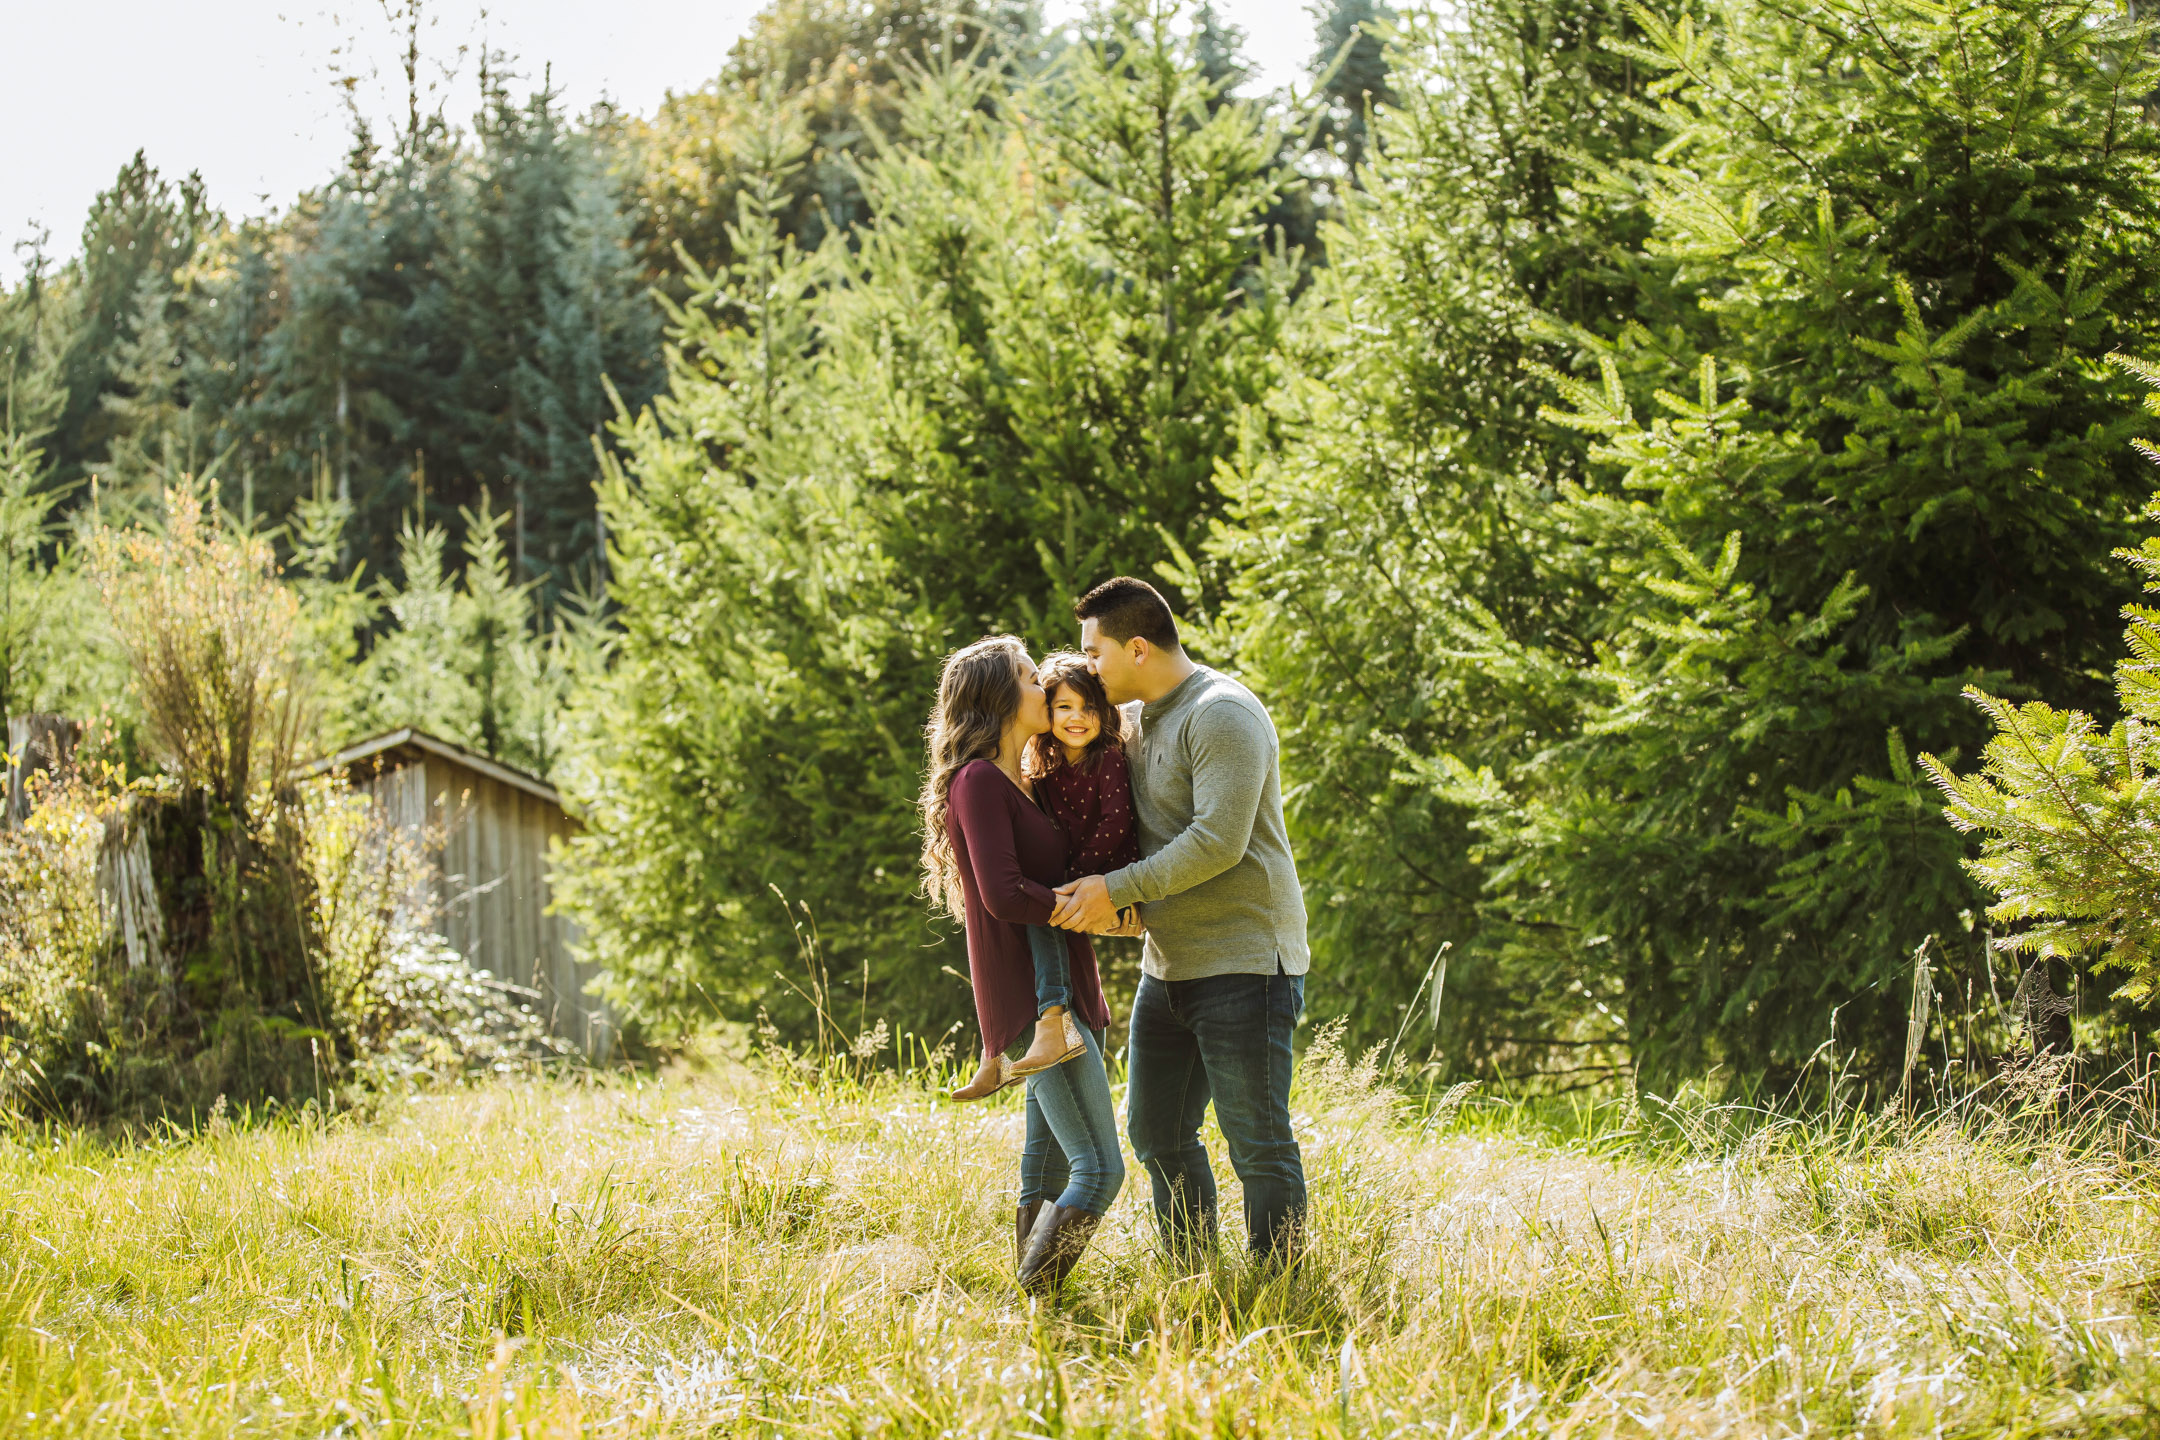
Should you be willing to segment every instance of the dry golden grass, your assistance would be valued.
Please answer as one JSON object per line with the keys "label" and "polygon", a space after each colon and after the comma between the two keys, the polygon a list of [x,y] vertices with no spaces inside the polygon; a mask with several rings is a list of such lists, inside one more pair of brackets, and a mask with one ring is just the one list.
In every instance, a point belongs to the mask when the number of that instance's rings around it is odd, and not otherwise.
{"label": "dry golden grass", "polygon": [[102,1146],[76,1134],[27,1135],[0,1147],[0,1433],[30,1435],[1114,1434],[2005,1435],[2142,1433],[2155,1429],[2149,1343],[2156,1185],[2092,1124],[2063,1133],[2012,1123],[1761,1125],[1722,1145],[1637,1137],[1617,1110],[1556,1119],[1478,1102],[1423,1118],[1326,1050],[1303,1070],[1296,1105],[1314,1187],[1314,1253],[1289,1277],[1253,1276],[1237,1259],[1181,1276],[1155,1258],[1141,1183],[1127,1189],[1062,1305],[1032,1309],[1011,1291],[1008,1219],[1021,1121],[1017,1102],[954,1107],[911,1080],[852,1081],[732,1065],[662,1079],[509,1083],[394,1102],[372,1119],[225,1127],[170,1143]]}

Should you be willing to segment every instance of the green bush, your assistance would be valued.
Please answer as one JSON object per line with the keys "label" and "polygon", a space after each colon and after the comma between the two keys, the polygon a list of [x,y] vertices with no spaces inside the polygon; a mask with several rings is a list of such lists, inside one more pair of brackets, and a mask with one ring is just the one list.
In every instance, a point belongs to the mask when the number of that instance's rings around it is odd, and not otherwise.
{"label": "green bush", "polygon": [[[2101,557],[2125,538],[2147,487],[2124,443],[2136,421],[2099,358],[2145,341],[2160,310],[2160,139],[2142,109],[2156,82],[2144,33],[2097,4],[2026,0],[1871,6],[1814,0],[1793,10],[1724,2],[1673,14],[1635,11],[1633,32],[1584,7],[1532,7],[1597,23],[1623,74],[1555,61],[1552,94],[1576,83],[1602,99],[1575,124],[1585,143],[1543,145],[1546,208],[1449,219],[1450,146],[1488,102],[1466,96],[1411,103],[1383,138],[1369,203],[1328,245],[1344,276],[1322,321],[1372,338],[1309,364],[1288,394],[1313,423],[1279,460],[1253,466],[1247,521],[1226,552],[1246,570],[1237,620],[1270,692],[1350,793],[1308,801],[1308,850],[1344,847],[1315,877],[1357,907],[1356,867],[1372,855],[1383,910],[1455,927],[1456,1054],[1473,1059],[1529,1011],[1536,1040],[1624,1040],[1640,1082],[1658,1091],[1707,1068],[1783,1084],[1832,1033],[1857,1070],[1895,1077],[1904,1045],[1903,958],[1932,933],[1951,985],[1980,984],[1986,960],[1957,917],[1980,900],[1908,754],[1979,743],[1964,686],[2104,707],[2105,632],[2124,587]],[[1488,380],[1424,338],[1484,313],[1560,399],[1539,434],[1489,397]],[[1389,747],[1400,762],[1386,779],[1333,758],[1356,745]],[[1394,950],[1398,1006],[1437,937]],[[1556,282],[1521,280],[1529,260],[1573,249]],[[1459,65],[1480,31],[1440,47]],[[1504,444],[1473,428],[1498,415]],[[1321,967],[1363,963],[1337,947]]]}
{"label": "green bush", "polygon": [[[2014,928],[1995,942],[2004,951],[2123,972],[2117,995],[2140,1005],[2151,1000],[2160,977],[2160,739],[2160,611],[2135,603],[2124,608],[2126,656],[2116,662],[2113,681],[2123,717],[2104,729],[2090,714],[2041,702],[2014,703],[1974,686],[1964,692],[1995,727],[1976,772],[1961,777],[1949,761],[1923,754],[1921,763],[1949,801],[1946,813],[1956,830],[1983,837],[1980,852],[1967,868],[1997,899],[1986,912],[1994,923]],[[2146,593],[2160,593],[2160,537],[2147,536],[2137,548],[2113,552],[2144,575]],[[2160,367],[2117,355],[2115,361],[2153,386],[2160,386]],[[2160,498],[2154,499],[2145,516],[2160,521]],[[2160,397],[2147,396],[2146,408],[2160,414]],[[2140,440],[2138,448],[2158,460],[2160,451]]]}

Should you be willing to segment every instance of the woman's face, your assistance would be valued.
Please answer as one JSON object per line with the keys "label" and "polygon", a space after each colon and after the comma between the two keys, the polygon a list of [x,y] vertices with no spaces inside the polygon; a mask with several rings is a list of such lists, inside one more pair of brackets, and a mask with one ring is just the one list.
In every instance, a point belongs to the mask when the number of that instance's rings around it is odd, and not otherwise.
{"label": "woman's face", "polygon": [[1019,689],[1019,703],[1012,725],[1024,739],[1049,730],[1051,724],[1048,703],[1043,689],[1037,679],[1036,666],[1030,658],[1022,654],[1014,657],[1015,678]]}
{"label": "woman's face", "polygon": [[1100,718],[1090,709],[1085,698],[1070,685],[1060,685],[1050,700],[1051,729],[1055,739],[1070,750],[1082,750],[1095,741],[1102,729]]}

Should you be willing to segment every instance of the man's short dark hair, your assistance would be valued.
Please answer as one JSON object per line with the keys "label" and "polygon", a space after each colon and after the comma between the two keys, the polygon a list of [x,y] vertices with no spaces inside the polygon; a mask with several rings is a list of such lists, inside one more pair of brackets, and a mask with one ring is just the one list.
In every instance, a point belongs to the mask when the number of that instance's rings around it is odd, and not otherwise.
{"label": "man's short dark hair", "polygon": [[1096,585],[1075,603],[1074,614],[1080,620],[1095,619],[1100,634],[1122,645],[1135,637],[1144,639],[1160,650],[1181,650],[1176,624],[1168,604],[1152,585],[1134,577],[1120,576]]}

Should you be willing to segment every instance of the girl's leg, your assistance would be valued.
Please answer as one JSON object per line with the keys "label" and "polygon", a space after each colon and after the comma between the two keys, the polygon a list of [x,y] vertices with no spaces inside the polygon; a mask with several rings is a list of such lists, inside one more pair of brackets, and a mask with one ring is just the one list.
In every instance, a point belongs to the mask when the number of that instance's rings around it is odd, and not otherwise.
{"label": "girl's leg", "polygon": [[1026,927],[1034,966],[1037,1010],[1038,1017],[1053,1006],[1071,1006],[1071,987],[1067,936],[1064,931],[1045,925],[1030,925]]}

